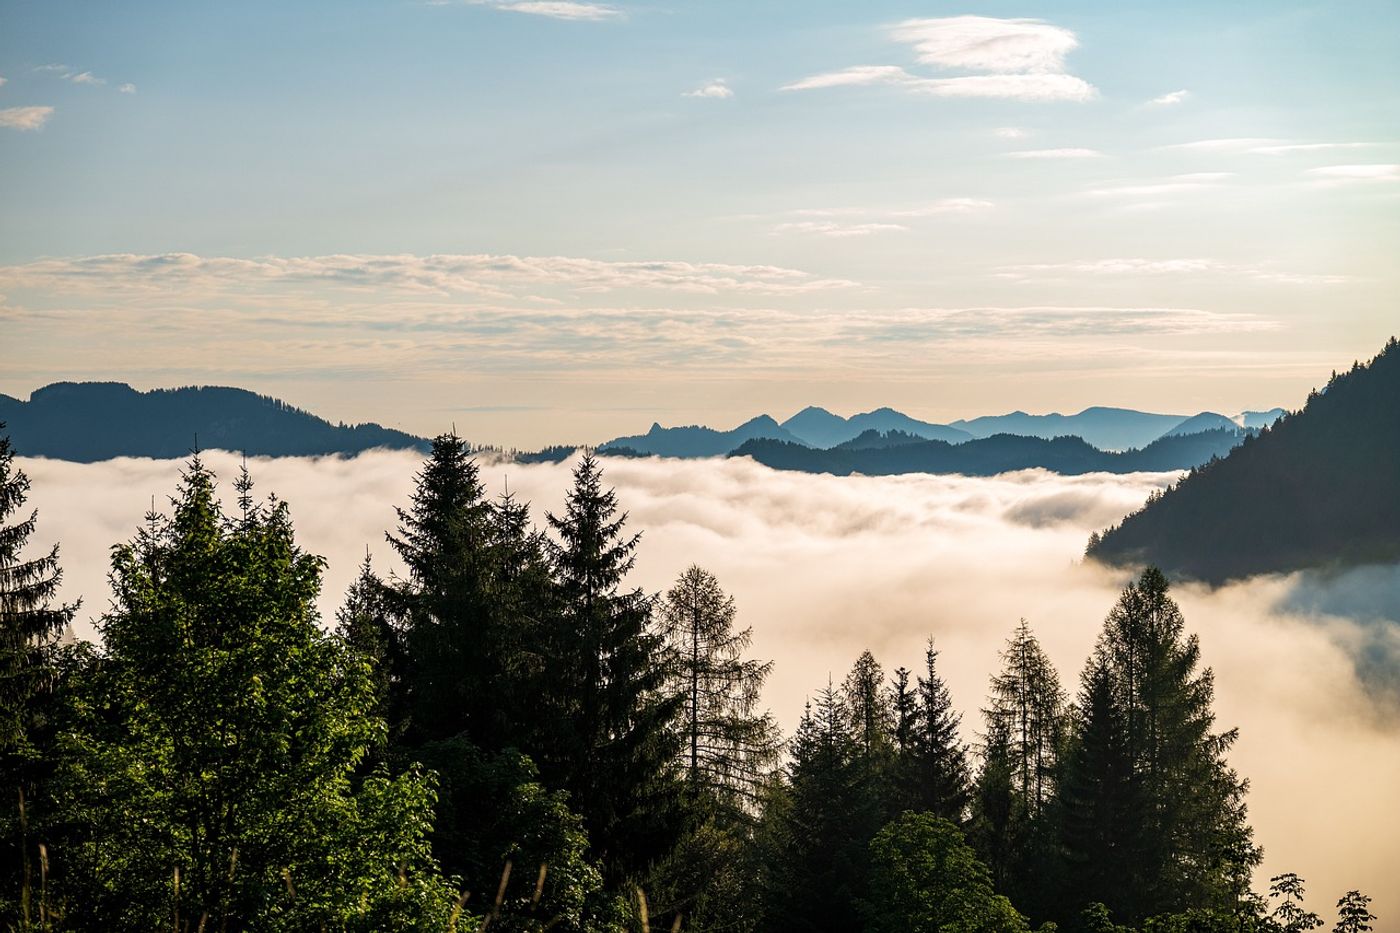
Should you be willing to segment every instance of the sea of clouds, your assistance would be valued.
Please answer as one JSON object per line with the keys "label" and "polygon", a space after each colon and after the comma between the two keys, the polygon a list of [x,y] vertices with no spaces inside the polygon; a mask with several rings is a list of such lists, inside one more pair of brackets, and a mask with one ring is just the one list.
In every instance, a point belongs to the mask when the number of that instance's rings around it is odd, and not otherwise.
{"label": "sea of clouds", "polygon": [[[741,624],[754,627],[753,654],[776,661],[766,698],[785,729],[792,730],[807,698],[830,678],[839,682],[861,650],[870,648],[887,669],[919,666],[926,638],[933,636],[968,742],[974,742],[997,653],[1020,617],[1030,620],[1071,694],[1102,622],[1128,577],[1080,561],[1087,535],[1119,520],[1175,474],[1059,476],[1036,470],[988,478],[920,475],[840,478],[773,471],[745,459],[692,461],[607,460],[605,477],[643,538],[632,583],[660,592],[691,562],[709,569],[736,598]],[[1255,887],[1281,871],[1296,871],[1308,880],[1310,906],[1330,921],[1334,900],[1351,887],[1373,894],[1381,932],[1400,930],[1400,893],[1394,886],[1400,859],[1400,688],[1393,658],[1400,656],[1400,567],[1372,567],[1333,577],[1266,577],[1214,590],[1180,585],[1174,591],[1216,677],[1218,726],[1241,729],[1230,762],[1250,780],[1250,816],[1266,857]],[[300,543],[327,560],[321,612],[329,620],[368,549],[382,574],[397,567],[384,536],[410,495],[420,457],[405,452],[373,452],[354,458],[253,459],[248,462],[259,492],[289,500]],[[110,546],[129,538],[152,503],[167,510],[182,463],[124,458],[95,464],[21,459],[33,483],[30,502],[40,509],[40,542],[61,541],[65,598],[83,598],[77,634],[89,637],[108,602],[106,571]],[[482,477],[494,495],[505,489],[532,503],[536,520],[562,507],[572,464],[482,464]],[[205,453],[231,504],[239,460],[233,454]]]}

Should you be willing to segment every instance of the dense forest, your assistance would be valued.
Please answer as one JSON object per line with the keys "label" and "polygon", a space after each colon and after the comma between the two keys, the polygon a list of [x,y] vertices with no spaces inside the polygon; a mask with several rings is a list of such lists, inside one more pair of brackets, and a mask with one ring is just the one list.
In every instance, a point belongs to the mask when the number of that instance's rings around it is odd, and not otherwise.
{"label": "dense forest", "polygon": [[[1226,762],[1235,733],[1214,723],[1212,678],[1161,573],[1150,568],[1122,591],[1077,682],[1062,680],[1025,621],[1012,628],[968,746],[933,644],[889,672],[867,651],[840,682],[818,680],[794,736],[782,737],[760,700],[770,664],[749,656],[749,632],[719,580],[700,567],[683,568],[667,592],[651,595],[627,584],[640,542],[592,456],[577,463],[564,509],[536,527],[526,502],[487,496],[468,447],[449,434],[436,439],[388,538],[406,570],[382,577],[367,560],[330,627],[315,612],[323,561],[298,547],[288,504],[258,495],[246,470],[235,480],[236,506],[223,508],[214,477],[196,454],[169,502],[111,551],[111,607],[98,619],[99,644],[71,644],[61,637],[78,607],[58,603],[59,549],[30,553],[38,516],[24,508],[29,483],[0,439],[0,767],[8,803],[1,809],[0,910],[12,930],[680,931],[1127,931],[1300,933],[1323,925],[1293,874],[1252,885],[1260,855],[1247,821],[1246,783]],[[1370,930],[1369,897],[1352,890],[1337,901],[1337,933]]]}
{"label": "dense forest", "polygon": [[1381,353],[1367,364],[1355,363],[1349,372],[1334,374],[1322,390],[1311,393],[1305,407],[1250,438],[1224,458],[1203,464],[1115,527],[1090,539],[1088,554],[1110,564],[1154,564],[1174,573],[1216,583],[1260,573],[1387,562],[1400,558],[1400,484],[1400,344],[1393,336]]}
{"label": "dense forest", "polygon": [[772,439],[752,439],[739,446],[730,456],[745,456],[774,469],[841,475],[887,475],[917,472],[985,476],[1016,470],[1039,468],[1066,475],[1100,472],[1172,471],[1188,469],[1226,455],[1248,435],[1247,431],[1218,429],[1185,435],[1163,437],[1142,448],[1118,452],[1099,450],[1077,437],[1044,438],[1004,434],[957,443],[919,438],[902,432],[867,432],[832,449],[820,450]]}

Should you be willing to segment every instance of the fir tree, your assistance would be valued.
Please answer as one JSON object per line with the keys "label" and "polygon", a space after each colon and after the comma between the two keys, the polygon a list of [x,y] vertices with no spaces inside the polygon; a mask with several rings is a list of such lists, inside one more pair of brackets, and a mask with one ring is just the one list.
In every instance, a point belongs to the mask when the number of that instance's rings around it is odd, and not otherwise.
{"label": "fir tree", "polygon": [[37,525],[37,512],[21,513],[29,488],[29,479],[15,464],[9,437],[0,432],[0,815],[0,830],[3,834],[0,904],[0,917],[17,922],[20,911],[8,901],[28,885],[39,857],[27,834],[41,782],[52,766],[51,698],[56,675],[55,652],[60,638],[78,607],[56,602],[61,576],[57,545],[38,555],[26,556],[24,550]]}
{"label": "fir tree", "polygon": [[[386,586],[373,570],[371,559],[367,552],[358,576],[347,591],[344,602],[336,615],[336,633],[345,641],[346,645],[368,664],[375,697],[375,714],[397,729],[406,722],[402,679],[406,664],[402,633],[395,623]],[[402,737],[391,732],[391,742]]]}
{"label": "fir tree", "polygon": [[914,701],[912,739],[903,757],[906,765],[902,770],[906,780],[904,806],[929,813],[960,826],[965,825],[971,798],[971,788],[965,750],[959,738],[960,715],[953,710],[949,690],[936,668],[938,654],[931,638],[926,648],[924,672],[918,677]]}
{"label": "fir tree", "polygon": [[1122,853],[1118,883],[1130,880],[1139,888],[1124,894],[1133,904],[1126,914],[1129,921],[1199,907],[1234,913],[1247,895],[1250,872],[1260,859],[1246,819],[1244,796],[1247,786],[1226,763],[1225,754],[1237,735],[1235,730],[1213,733],[1213,680],[1210,670],[1198,671],[1199,645],[1195,636],[1185,636],[1182,613],[1169,597],[1167,580],[1151,567],[1127,587],[1106,620],[1090,666],[1104,669],[1121,716],[1125,749],[1131,765],[1133,790],[1122,818],[1140,843]]}
{"label": "fir tree", "polygon": [[1053,792],[1062,729],[1065,697],[1054,668],[1023,618],[1000,656],[1003,663],[1003,671],[992,678],[990,704],[984,712],[989,724],[995,722],[1007,737],[1017,790],[1030,817],[1037,817]]}
{"label": "fir tree", "polygon": [[559,540],[550,549],[561,610],[543,636],[549,665],[545,676],[546,701],[556,729],[538,748],[547,775],[561,782],[583,819],[606,874],[613,882],[634,874],[665,853],[674,839],[676,824],[674,777],[678,751],[674,725],[681,699],[662,694],[667,672],[664,641],[654,629],[651,599],[640,590],[623,590],[624,581],[634,562],[639,535],[625,535],[626,514],[618,515],[615,492],[603,488],[598,460],[587,454],[577,466],[563,516],[547,516]]}
{"label": "fir tree", "polygon": [[860,655],[843,683],[842,696],[856,741],[859,755],[874,768],[884,767],[893,752],[894,715],[884,685],[883,670],[870,651],[866,650]]}

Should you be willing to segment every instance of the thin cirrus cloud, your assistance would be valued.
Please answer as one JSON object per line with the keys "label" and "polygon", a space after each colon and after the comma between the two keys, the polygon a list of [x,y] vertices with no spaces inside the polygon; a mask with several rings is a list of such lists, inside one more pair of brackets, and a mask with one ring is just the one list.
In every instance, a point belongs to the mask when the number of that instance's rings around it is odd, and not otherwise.
{"label": "thin cirrus cloud", "polygon": [[50,106],[25,106],[0,110],[0,127],[4,127],[24,131],[34,131],[42,128],[54,112],[54,108]]}
{"label": "thin cirrus cloud", "polygon": [[1048,149],[1015,151],[1003,154],[1008,158],[1034,160],[1054,160],[1095,159],[1105,157],[1101,151],[1089,148],[1054,148]]}
{"label": "thin cirrus cloud", "polygon": [[1183,102],[1190,97],[1190,92],[1185,89],[1175,91],[1163,94],[1148,101],[1149,106],[1163,107],[1164,106],[1173,106]]}
{"label": "thin cirrus cloud", "polygon": [[1002,139],[1015,140],[1026,138],[1029,134],[1027,130],[1017,127],[1003,127],[993,130],[994,135]]}
{"label": "thin cirrus cloud", "polygon": [[[47,73],[56,75],[61,79],[77,85],[83,85],[96,87],[107,86],[109,82],[107,78],[96,75],[91,70],[79,70],[62,63],[53,63],[39,66],[33,69],[36,73]],[[136,94],[136,85],[128,81],[117,86],[116,90],[124,94]]]}
{"label": "thin cirrus cloud", "polygon": [[163,290],[240,289],[255,283],[320,284],[357,290],[382,289],[429,295],[466,294],[497,298],[518,296],[513,289],[551,286],[584,293],[640,289],[711,295],[724,293],[799,294],[854,287],[857,282],[819,277],[802,271],[776,266],[664,261],[606,261],[574,257],[527,257],[489,254],[391,255],[342,254],[307,257],[265,257],[250,259],[177,253],[152,255],[120,254],[42,260],[0,268],[0,290],[21,288]]}
{"label": "thin cirrus cloud", "polygon": [[1367,148],[1376,144],[1367,142],[1297,142],[1275,138],[1249,137],[1232,137],[1199,140],[1162,147],[1171,150],[1212,154],[1251,154],[1276,155],[1292,153]]}
{"label": "thin cirrus cloud", "polygon": [[1001,267],[995,274],[999,278],[1026,283],[1080,276],[1105,277],[1177,276],[1221,276],[1267,284],[1326,286],[1353,282],[1352,276],[1326,273],[1297,273],[1280,270],[1269,264],[1240,264],[1205,258],[1152,259],[1135,257],[1119,257],[1102,259],[1052,263],[1025,264]]}
{"label": "thin cirrus cloud", "polygon": [[715,79],[691,90],[684,92],[683,96],[692,98],[713,99],[726,99],[734,97],[734,91],[728,85],[726,79]]}
{"label": "thin cirrus cloud", "polygon": [[[466,0],[471,5],[484,6],[503,11],[514,12],[568,21],[604,21],[622,18],[622,10],[610,5],[570,0]],[[451,0],[442,0],[431,5],[445,5]]]}
{"label": "thin cirrus cloud", "polygon": [[1236,174],[1231,172],[1201,172],[1172,175],[1162,179],[1143,182],[1129,182],[1099,186],[1087,189],[1084,193],[1088,196],[1102,198],[1137,197],[1186,194],[1219,188]]}
{"label": "thin cirrus cloud", "polygon": [[1334,186],[1358,184],[1391,183],[1400,182],[1400,164],[1356,164],[1352,165],[1337,165],[1320,167],[1308,170],[1306,174],[1318,184],[1324,186]]}
{"label": "thin cirrus cloud", "polygon": [[918,76],[897,65],[859,65],[813,75],[782,86],[784,91],[803,91],[845,87],[891,86],[921,95],[945,98],[985,98],[1027,101],[1085,101],[1097,97],[1097,89],[1081,78],[1064,72],[1064,57],[1079,44],[1073,31],[1035,19],[1002,19],[971,15],[907,20],[889,29],[891,39],[911,47],[918,63],[942,70],[981,72],[976,74],[941,77]]}
{"label": "thin cirrus cloud", "polygon": [[908,231],[907,225],[877,222],[859,223],[844,223],[833,221],[801,221],[778,224],[771,231],[776,235],[796,233],[838,238],[861,237],[879,233]]}

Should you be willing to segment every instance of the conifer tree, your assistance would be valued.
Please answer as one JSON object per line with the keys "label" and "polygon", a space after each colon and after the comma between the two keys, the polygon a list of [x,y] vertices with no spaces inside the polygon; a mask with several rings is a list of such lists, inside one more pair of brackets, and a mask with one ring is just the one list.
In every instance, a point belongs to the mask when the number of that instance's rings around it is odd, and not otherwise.
{"label": "conifer tree", "polygon": [[615,492],[603,488],[599,461],[586,454],[573,472],[574,481],[562,516],[547,515],[558,541],[550,546],[560,610],[543,637],[548,665],[544,682],[546,708],[555,728],[538,747],[545,773],[570,791],[570,803],[580,812],[607,877],[614,882],[637,874],[669,849],[676,831],[675,765],[679,747],[674,725],[680,698],[664,696],[667,662],[664,643],[653,624],[651,599],[639,589],[623,590],[625,579],[634,564],[639,535],[625,535],[626,514],[618,515]]}
{"label": "conifer tree", "polygon": [[910,753],[915,741],[916,719],[917,713],[914,686],[910,680],[910,670],[900,665],[893,673],[889,702],[894,718],[894,740],[896,752],[901,761]]}
{"label": "conifer tree", "polygon": [[970,836],[981,858],[989,868],[996,889],[1003,892],[1012,886],[1013,876],[1019,866],[1019,855],[1026,837],[1028,819],[1024,800],[1019,793],[1016,767],[1007,721],[993,718],[988,721],[986,734],[982,737],[981,766],[974,789]]}
{"label": "conifer tree", "polygon": [[938,655],[931,638],[926,648],[924,672],[918,677],[914,700],[911,742],[903,756],[904,806],[932,814],[960,826],[965,825],[971,798],[971,789],[965,750],[959,738],[960,715],[953,710],[949,690],[936,668]]}
{"label": "conifer tree", "polygon": [[1197,637],[1185,635],[1183,614],[1169,596],[1167,579],[1153,567],[1126,588],[1106,620],[1089,666],[1103,669],[1122,719],[1123,741],[1132,770],[1132,792],[1122,819],[1138,843],[1121,854],[1119,884],[1131,879],[1139,888],[1125,893],[1132,905],[1124,911],[1129,922],[1195,907],[1234,913],[1247,895],[1250,874],[1260,857],[1247,822],[1244,796],[1247,786],[1226,763],[1225,756],[1238,732],[1213,732],[1213,680],[1210,670],[1197,671],[1200,651]]}
{"label": "conifer tree", "polygon": [[1128,748],[1124,713],[1115,695],[1112,676],[1105,665],[1092,661],[1083,674],[1077,717],[1058,789],[1062,843],[1067,871],[1065,906],[1071,912],[1091,903],[1100,903],[1117,916],[1132,915],[1139,910],[1130,893],[1141,889],[1145,880],[1124,875],[1139,865],[1140,830],[1131,820],[1138,807],[1134,797],[1137,785]]}
{"label": "conifer tree", "polygon": [[495,558],[492,505],[485,497],[478,468],[464,442],[452,433],[435,438],[430,456],[419,473],[409,509],[398,509],[399,534],[386,536],[408,569],[408,577],[394,586],[389,599],[403,633],[405,670],[396,676],[403,682],[405,723],[395,725],[415,743],[464,734],[478,744],[492,745],[502,728],[507,693],[499,682],[502,620],[498,616],[492,590]]}
{"label": "conifer tree", "polygon": [[[375,714],[395,729],[406,723],[402,679],[406,664],[402,633],[395,624],[386,586],[374,571],[371,559],[367,552],[358,576],[347,591],[344,602],[336,615],[336,633],[368,664],[375,697]],[[402,737],[391,732],[391,742]]]}
{"label": "conifer tree", "polygon": [[883,669],[870,651],[866,650],[860,655],[843,683],[842,696],[857,744],[858,755],[874,768],[884,768],[893,752],[893,738],[895,719],[884,684]]}
{"label": "conifer tree", "polygon": [[770,858],[763,929],[782,933],[813,933],[860,928],[859,898],[863,895],[868,859],[867,844],[881,822],[868,794],[859,761],[859,743],[850,730],[850,718],[839,693],[829,684],[807,706],[792,741],[786,797],[778,811],[775,849]]}
{"label": "conifer tree", "polygon": [[1004,670],[992,678],[990,704],[984,712],[989,724],[996,722],[1006,735],[1014,771],[1014,781],[1029,817],[1036,818],[1052,795],[1063,721],[1065,696],[1054,668],[1023,618],[1000,654]]}
{"label": "conifer tree", "polygon": [[296,546],[286,504],[251,505],[247,475],[240,480],[244,514],[226,519],[219,505],[213,476],[196,456],[185,471],[171,517],[151,514],[134,541],[113,550],[113,608],[98,624],[104,648],[70,687],[53,798],[59,824],[84,834],[51,847],[71,928],[122,930],[188,928],[288,930],[446,929],[454,900],[428,852],[434,797],[431,781],[413,772],[395,776],[381,771],[356,782],[357,768],[385,731],[372,714],[375,698],[365,662],[319,628],[315,606],[323,561]]}
{"label": "conifer tree", "polygon": [[14,451],[0,421],[0,830],[3,834],[0,868],[0,919],[16,921],[9,898],[20,894],[39,857],[26,831],[34,812],[39,783],[50,768],[52,751],[51,693],[56,675],[54,654],[59,640],[78,607],[56,602],[61,576],[57,545],[35,556],[23,553],[37,526],[37,512],[21,513],[29,488],[29,478],[13,463]]}
{"label": "conifer tree", "polygon": [[680,699],[679,731],[682,742],[680,763],[693,797],[711,799],[734,814],[750,811],[757,799],[759,788],[778,751],[777,729],[770,715],[758,710],[762,687],[773,665],[742,657],[752,640],[752,629],[734,630],[735,607],[733,598],[724,593],[714,575],[694,565],[682,573],[661,604],[661,616],[671,663],[666,693]]}

